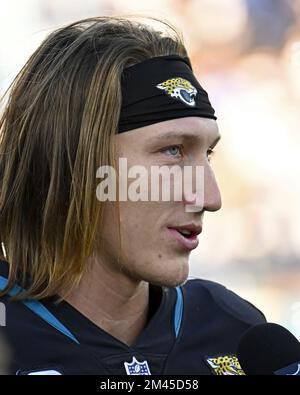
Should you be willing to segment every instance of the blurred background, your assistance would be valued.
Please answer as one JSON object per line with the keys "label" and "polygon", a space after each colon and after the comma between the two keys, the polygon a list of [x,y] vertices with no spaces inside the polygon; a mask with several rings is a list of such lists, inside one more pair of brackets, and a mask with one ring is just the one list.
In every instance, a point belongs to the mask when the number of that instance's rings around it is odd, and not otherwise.
{"label": "blurred background", "polygon": [[197,77],[209,94],[217,115],[222,139],[218,145],[212,162],[222,194],[223,208],[216,213],[206,213],[199,246],[191,255],[191,276],[201,277],[220,282],[250,301],[263,311],[269,321],[279,323],[285,326],[300,339],[300,150],[300,0],[81,0],[0,0],[0,96],[5,91],[27,59],[48,33],[64,24],[86,17],[124,13],[141,13],[167,19],[181,29]]}

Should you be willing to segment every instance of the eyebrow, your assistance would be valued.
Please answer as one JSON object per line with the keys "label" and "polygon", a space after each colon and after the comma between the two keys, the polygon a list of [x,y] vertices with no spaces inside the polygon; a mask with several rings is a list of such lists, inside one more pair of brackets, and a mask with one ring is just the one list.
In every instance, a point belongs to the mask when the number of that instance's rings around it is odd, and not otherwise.
{"label": "eyebrow", "polygon": [[[162,135],[155,137],[155,140],[159,141],[166,140],[170,138],[178,138],[180,137],[186,140],[191,140],[196,138],[198,136],[194,133],[190,133],[182,131],[168,131],[168,132]],[[211,146],[214,147],[218,142],[221,139],[221,135],[219,133],[218,136],[216,138],[213,142]],[[154,140],[153,137],[152,138],[147,141],[152,141]]]}

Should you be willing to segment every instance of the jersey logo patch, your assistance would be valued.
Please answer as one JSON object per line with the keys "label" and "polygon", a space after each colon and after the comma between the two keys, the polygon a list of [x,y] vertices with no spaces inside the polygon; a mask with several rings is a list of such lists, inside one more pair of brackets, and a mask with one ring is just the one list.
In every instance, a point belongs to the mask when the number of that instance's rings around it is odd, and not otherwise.
{"label": "jersey logo patch", "polygon": [[131,363],[124,362],[124,364],[127,375],[151,375],[149,367],[147,361],[139,362],[134,356]]}
{"label": "jersey logo patch", "polygon": [[214,375],[245,375],[245,374],[241,367],[237,357],[233,354],[230,354],[226,355],[220,355],[212,357],[206,357],[206,359],[205,360]]}
{"label": "jersey logo patch", "polygon": [[182,102],[189,106],[195,107],[195,98],[197,94],[197,89],[187,80],[180,77],[176,78],[172,78],[162,82],[155,86],[159,89],[162,89],[167,95],[173,98],[178,99]]}

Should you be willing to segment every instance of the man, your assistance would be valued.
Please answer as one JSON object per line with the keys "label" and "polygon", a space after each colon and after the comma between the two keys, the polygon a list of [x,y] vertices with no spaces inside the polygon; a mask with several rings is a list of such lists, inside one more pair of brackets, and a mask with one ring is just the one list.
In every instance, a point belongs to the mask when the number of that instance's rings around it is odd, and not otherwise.
{"label": "man", "polygon": [[[9,101],[0,124],[2,136],[1,151],[4,155],[1,162],[0,229],[5,254],[2,258],[0,284],[7,314],[6,334],[13,353],[11,374],[243,374],[235,353],[240,336],[251,326],[265,321],[264,316],[254,307],[219,284],[199,279],[187,281],[189,254],[198,244],[198,236],[202,230],[204,212],[221,209],[221,197],[210,163],[210,157],[220,137],[213,109],[206,93],[193,74],[191,64],[179,35],[171,27],[167,36],[144,24],[123,17],[102,17],[76,22],[51,34],[32,55],[14,83]],[[187,167],[203,169],[202,188],[182,189],[181,199],[138,199],[138,195],[149,196],[155,188],[170,189],[183,183],[177,179]],[[177,168],[169,188],[163,180],[155,184],[147,177],[156,167]],[[105,200],[105,170],[111,181],[123,180],[113,187],[113,198]],[[125,197],[121,161],[125,160],[129,170]],[[137,169],[140,165],[143,182],[136,189],[132,180]],[[198,179],[193,173],[192,187]]]}

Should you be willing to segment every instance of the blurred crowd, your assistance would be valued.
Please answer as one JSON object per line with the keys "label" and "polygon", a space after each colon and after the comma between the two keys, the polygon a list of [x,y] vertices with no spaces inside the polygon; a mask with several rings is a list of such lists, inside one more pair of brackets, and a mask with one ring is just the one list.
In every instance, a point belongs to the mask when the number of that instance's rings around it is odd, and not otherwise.
{"label": "blurred crowd", "polygon": [[219,281],[254,303],[264,311],[268,320],[286,325],[300,339],[300,212],[299,208],[300,192],[299,172],[300,168],[300,0],[67,0],[0,0],[0,94],[3,94],[18,71],[41,41],[50,31],[69,22],[89,16],[125,13],[140,13],[168,19],[182,31],[196,75],[203,86],[208,92],[216,113],[222,139],[218,145],[212,162],[222,194],[223,208],[216,213],[206,213],[199,246],[191,258],[191,275]]}

